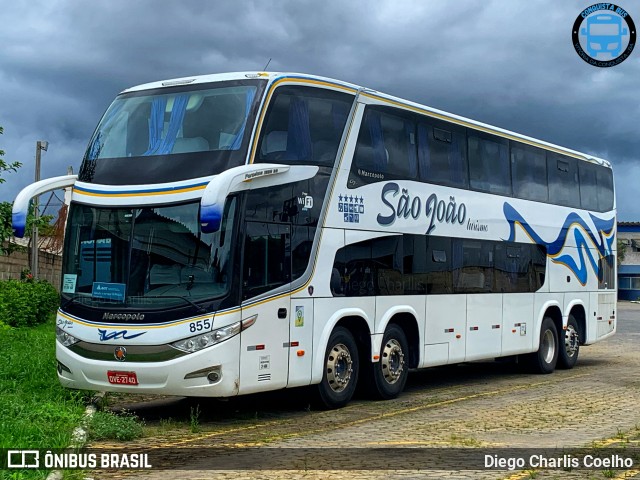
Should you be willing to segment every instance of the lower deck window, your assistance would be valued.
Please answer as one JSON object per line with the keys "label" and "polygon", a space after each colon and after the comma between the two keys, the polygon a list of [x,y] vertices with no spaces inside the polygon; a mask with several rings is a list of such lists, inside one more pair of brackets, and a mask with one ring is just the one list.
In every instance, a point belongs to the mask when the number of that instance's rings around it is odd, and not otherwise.
{"label": "lower deck window", "polygon": [[534,244],[434,237],[419,235],[398,235],[398,236],[378,238],[349,245],[339,250],[335,258],[332,277],[332,289],[335,296],[353,296],[476,293],[505,293],[534,292],[540,289],[545,282],[546,258],[545,248]]}

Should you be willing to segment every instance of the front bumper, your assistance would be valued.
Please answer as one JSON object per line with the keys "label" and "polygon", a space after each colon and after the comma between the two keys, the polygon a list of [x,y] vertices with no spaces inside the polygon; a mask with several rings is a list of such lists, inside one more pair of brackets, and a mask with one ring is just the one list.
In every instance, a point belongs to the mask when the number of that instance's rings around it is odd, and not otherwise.
{"label": "front bumper", "polygon": [[[123,362],[88,359],[73,352],[56,341],[56,356],[58,361],[65,367],[58,367],[58,377],[61,384],[69,388],[116,392],[139,393],[186,396],[227,397],[237,395],[239,388],[239,368],[240,334],[221,343],[194,353],[163,362]],[[124,385],[108,383],[107,371],[127,371],[136,373],[138,385]],[[216,381],[212,381],[205,375],[184,379],[189,374],[210,368],[219,370],[222,376]]]}

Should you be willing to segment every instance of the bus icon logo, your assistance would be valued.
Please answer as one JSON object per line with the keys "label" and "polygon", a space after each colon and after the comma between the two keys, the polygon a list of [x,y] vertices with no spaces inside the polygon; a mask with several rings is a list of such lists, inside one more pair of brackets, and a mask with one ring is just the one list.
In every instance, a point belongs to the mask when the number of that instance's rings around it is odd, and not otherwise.
{"label": "bus icon logo", "polygon": [[12,469],[36,469],[40,467],[39,456],[39,450],[8,450],[7,455],[7,468]]}
{"label": "bus icon logo", "polygon": [[587,50],[590,56],[595,58],[602,54],[609,54],[613,57],[619,57],[622,45],[622,37],[628,35],[628,29],[622,26],[622,18],[618,16],[608,15],[596,15],[587,18],[587,26],[581,28],[581,34],[586,36]]}
{"label": "bus icon logo", "polygon": [[573,43],[577,53],[585,62],[598,67],[609,67],[617,65],[625,60],[631,53],[635,45],[636,32],[634,23],[627,11],[614,4],[601,3],[590,6],[583,10],[577,18],[573,26],[572,37]]}

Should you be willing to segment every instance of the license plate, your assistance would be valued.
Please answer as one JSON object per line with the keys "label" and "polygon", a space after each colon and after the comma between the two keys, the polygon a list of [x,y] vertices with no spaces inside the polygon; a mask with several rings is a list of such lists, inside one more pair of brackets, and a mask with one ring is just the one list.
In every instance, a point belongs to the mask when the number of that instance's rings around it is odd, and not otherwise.
{"label": "license plate", "polygon": [[113,384],[126,385],[138,385],[137,376],[135,372],[117,371],[108,371],[107,374],[109,383]]}

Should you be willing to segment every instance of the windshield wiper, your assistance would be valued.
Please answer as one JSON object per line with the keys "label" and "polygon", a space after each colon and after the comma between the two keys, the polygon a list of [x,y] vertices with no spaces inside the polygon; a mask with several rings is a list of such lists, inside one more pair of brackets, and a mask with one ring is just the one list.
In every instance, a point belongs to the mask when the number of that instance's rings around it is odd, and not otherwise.
{"label": "windshield wiper", "polygon": [[[68,299],[60,306],[60,309],[63,310],[71,304],[78,301],[78,299],[84,298],[85,297],[81,294],[74,294]],[[80,303],[82,302],[77,302]]]}
{"label": "windshield wiper", "polygon": [[199,305],[185,297],[176,295],[163,295],[153,296],[145,295],[141,297],[144,298],[153,298],[158,299],[169,298],[173,298],[180,299],[186,302],[192,306],[197,309],[198,312],[203,313],[208,313],[207,309]]}

